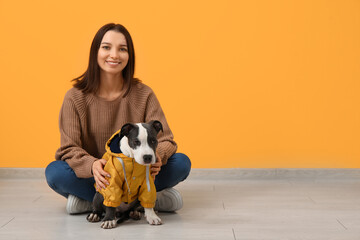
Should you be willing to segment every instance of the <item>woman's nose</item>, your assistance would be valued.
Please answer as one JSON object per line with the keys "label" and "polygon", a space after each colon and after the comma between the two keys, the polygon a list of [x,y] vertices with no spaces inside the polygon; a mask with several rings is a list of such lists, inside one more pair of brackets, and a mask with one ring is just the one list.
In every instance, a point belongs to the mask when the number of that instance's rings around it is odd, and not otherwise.
{"label": "woman's nose", "polygon": [[114,59],[118,59],[119,58],[119,54],[114,48],[110,53],[110,57]]}

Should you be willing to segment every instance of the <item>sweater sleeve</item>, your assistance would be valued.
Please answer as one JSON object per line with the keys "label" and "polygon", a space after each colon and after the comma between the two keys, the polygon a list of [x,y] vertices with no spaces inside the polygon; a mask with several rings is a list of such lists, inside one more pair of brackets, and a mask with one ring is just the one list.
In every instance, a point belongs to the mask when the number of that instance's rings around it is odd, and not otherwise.
{"label": "sweater sleeve", "polygon": [[96,158],[88,154],[82,147],[81,134],[81,130],[80,117],[73,100],[71,98],[69,92],[65,96],[62,107],[60,111],[59,122],[59,126],[61,137],[61,146],[57,151],[55,155],[55,159],[66,161],[69,165],[74,171],[77,177],[82,178],[87,178],[92,177],[91,171],[93,162],[97,160]]}
{"label": "sweater sleeve", "polygon": [[152,90],[148,97],[145,113],[145,121],[148,122],[152,120],[157,120],[161,122],[163,127],[163,133],[161,130],[158,136],[158,145],[157,152],[161,160],[164,165],[166,164],[168,159],[176,152],[177,148],[177,144],[173,139],[174,137],[172,131],[171,131],[159,102],[154,92]]}

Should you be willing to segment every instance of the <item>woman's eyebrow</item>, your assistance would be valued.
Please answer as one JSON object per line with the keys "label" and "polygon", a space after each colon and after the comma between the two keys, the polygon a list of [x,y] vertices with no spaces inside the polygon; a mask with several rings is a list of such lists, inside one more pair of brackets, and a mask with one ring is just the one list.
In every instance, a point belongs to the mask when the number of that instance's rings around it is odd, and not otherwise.
{"label": "woman's eyebrow", "polygon": [[[105,42],[100,43],[102,44],[113,45],[111,43]],[[127,44],[122,44],[119,46],[123,47],[127,47]]]}

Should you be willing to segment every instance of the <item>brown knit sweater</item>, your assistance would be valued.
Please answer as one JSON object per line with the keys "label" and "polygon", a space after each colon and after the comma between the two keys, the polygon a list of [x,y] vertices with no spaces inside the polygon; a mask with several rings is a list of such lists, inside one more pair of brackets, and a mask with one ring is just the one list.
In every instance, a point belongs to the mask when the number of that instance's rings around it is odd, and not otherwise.
{"label": "brown knit sweater", "polygon": [[112,101],[107,101],[93,94],[85,94],[76,88],[72,88],[66,93],[60,113],[59,120],[59,125],[61,136],[61,146],[57,151],[55,155],[56,160],[65,160],[74,171],[78,178],[87,178],[92,177],[91,171],[93,162],[102,157],[105,152],[105,145],[107,140],[126,123],[132,123],[147,122],[151,120],[158,120],[162,123],[164,131],[159,133],[158,138],[159,143],[157,151],[163,164],[166,164],[168,158],[176,152],[177,146],[173,139],[173,135],[169,127],[159,102],[151,88],[142,83],[136,83],[132,88],[128,95],[124,98],[120,96],[116,99]]}

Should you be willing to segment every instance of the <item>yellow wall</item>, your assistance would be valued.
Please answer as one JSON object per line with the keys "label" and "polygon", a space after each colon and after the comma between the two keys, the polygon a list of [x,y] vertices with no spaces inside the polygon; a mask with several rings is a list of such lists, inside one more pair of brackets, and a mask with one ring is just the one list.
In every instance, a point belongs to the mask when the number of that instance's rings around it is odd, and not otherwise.
{"label": "yellow wall", "polygon": [[114,0],[102,1],[74,0],[56,1],[42,0],[22,1],[0,0],[0,62],[1,76],[0,97],[1,113],[0,136],[0,167],[44,167],[52,160],[59,144],[58,115],[65,92],[71,87],[70,80],[82,74],[86,69],[91,41],[97,30],[103,25],[109,22],[121,23],[129,29],[134,41],[137,59],[136,76],[154,89],[164,109],[181,151],[189,155],[195,168],[234,167],[310,167],[360,167],[360,0],[244,0],[200,1],[193,0],[171,1],[126,1]]}

